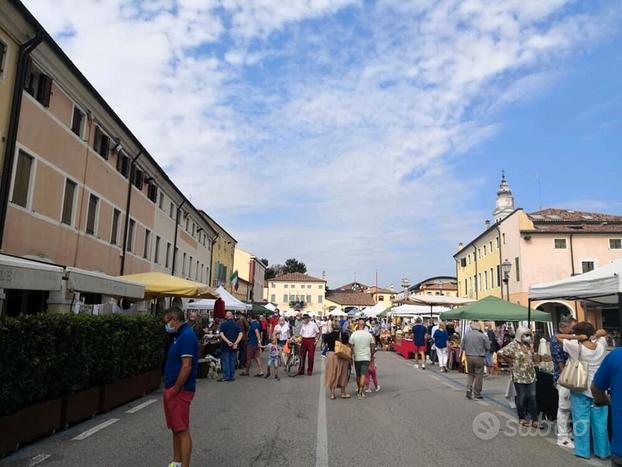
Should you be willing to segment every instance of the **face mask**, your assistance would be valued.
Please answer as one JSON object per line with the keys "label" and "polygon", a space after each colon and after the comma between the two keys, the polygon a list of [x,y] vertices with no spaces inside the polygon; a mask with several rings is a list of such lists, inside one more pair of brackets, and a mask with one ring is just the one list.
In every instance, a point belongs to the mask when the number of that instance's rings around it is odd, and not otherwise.
{"label": "face mask", "polygon": [[170,334],[172,334],[176,332],[176,329],[173,327],[168,323],[166,323],[165,327],[165,331]]}
{"label": "face mask", "polygon": [[531,342],[531,336],[524,336],[522,337],[521,338],[522,342],[526,344],[532,343]]}

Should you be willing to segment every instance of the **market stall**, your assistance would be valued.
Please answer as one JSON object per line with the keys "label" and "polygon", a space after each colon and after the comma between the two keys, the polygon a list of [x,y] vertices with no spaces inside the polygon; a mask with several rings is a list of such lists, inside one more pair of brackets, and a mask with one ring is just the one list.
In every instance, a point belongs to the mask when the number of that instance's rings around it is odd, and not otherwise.
{"label": "market stall", "polygon": [[126,275],[117,278],[130,282],[143,285],[146,298],[171,297],[181,297],[196,298],[200,297],[217,298],[214,290],[205,284],[190,281],[171,275],[159,272],[149,272]]}
{"label": "market stall", "polygon": [[531,304],[538,301],[560,299],[581,301],[588,305],[600,310],[603,328],[609,332],[614,346],[622,346],[622,259],[618,259],[606,265],[583,274],[552,282],[533,285],[529,289],[528,297],[530,314],[536,313],[531,308]]}
{"label": "market stall", "polygon": [[[216,296],[222,298],[225,304],[225,309],[229,311],[248,311],[252,306],[239,300],[229,293],[224,287],[220,286],[214,292]],[[195,310],[210,311],[214,310],[215,298],[210,299],[203,299],[191,302],[186,305],[186,310]]]}

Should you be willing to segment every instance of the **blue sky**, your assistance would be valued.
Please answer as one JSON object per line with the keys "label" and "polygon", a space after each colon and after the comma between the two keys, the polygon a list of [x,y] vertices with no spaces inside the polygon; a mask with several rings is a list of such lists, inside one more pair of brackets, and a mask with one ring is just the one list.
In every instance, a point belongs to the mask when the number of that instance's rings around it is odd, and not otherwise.
{"label": "blue sky", "polygon": [[320,276],[324,270],[332,287],[356,278],[372,283],[377,269],[381,285],[398,284],[402,276],[417,281],[430,275],[453,273],[452,255],[458,243],[476,235],[492,211],[501,170],[505,169],[518,205],[528,210],[556,206],[622,214],[617,177],[622,167],[622,91],[619,85],[622,68],[620,3],[603,1],[383,0],[175,0],[81,2],[78,9],[74,0],[30,0],[25,2],[195,204],[209,212],[236,236],[241,246],[276,263],[293,256],[307,263],[310,273]]}

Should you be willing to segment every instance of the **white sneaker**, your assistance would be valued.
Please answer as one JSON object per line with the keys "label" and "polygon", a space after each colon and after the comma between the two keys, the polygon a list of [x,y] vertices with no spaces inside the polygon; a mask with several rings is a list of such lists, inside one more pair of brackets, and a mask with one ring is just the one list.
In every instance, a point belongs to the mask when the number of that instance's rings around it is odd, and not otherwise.
{"label": "white sneaker", "polygon": [[376,392],[380,391],[381,387],[382,386],[378,386],[375,388],[375,392]]}
{"label": "white sneaker", "polygon": [[425,364],[424,363],[421,367],[424,371],[426,367],[425,368]]}
{"label": "white sneaker", "polygon": [[570,449],[574,449],[575,447],[573,441],[567,438],[561,438],[557,440],[557,444],[558,446]]}
{"label": "white sneaker", "polygon": [[419,368],[419,364],[414,364],[414,368],[418,369]]}
{"label": "white sneaker", "polygon": [[368,388],[366,389],[365,390],[366,393],[370,393],[373,391],[369,388]]}

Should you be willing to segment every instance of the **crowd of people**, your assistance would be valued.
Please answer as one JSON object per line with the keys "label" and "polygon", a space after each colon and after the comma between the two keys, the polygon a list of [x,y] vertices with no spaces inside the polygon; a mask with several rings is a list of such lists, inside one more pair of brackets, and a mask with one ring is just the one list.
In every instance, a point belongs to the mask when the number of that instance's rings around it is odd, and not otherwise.
{"label": "crowd of people", "polygon": [[[228,382],[236,381],[236,369],[240,376],[250,376],[255,361],[254,377],[273,377],[277,380],[287,352],[298,352],[300,356],[299,375],[313,375],[314,357],[318,344],[325,359],[324,383],[331,399],[351,399],[348,387],[352,378],[355,382],[357,399],[364,399],[372,390],[379,391],[376,351],[389,348],[391,341],[413,336],[416,370],[425,371],[427,361],[438,365],[441,372],[447,372],[455,356],[459,354],[457,368],[467,373],[466,398],[482,400],[484,376],[493,372],[501,365],[509,369],[518,421],[521,426],[534,430],[541,428],[536,393],[537,366],[542,358],[534,349],[536,340],[531,329],[523,327],[514,328],[487,322],[482,327],[479,321],[472,321],[461,337],[453,324],[417,318],[412,322],[330,316],[319,318],[300,313],[287,318],[277,311],[270,317],[227,312],[224,321],[212,323],[212,332],[217,331],[220,338],[220,355],[223,374],[219,381]],[[589,458],[593,455],[603,459],[611,457],[613,466],[622,464],[622,349],[607,353],[606,331],[596,329],[588,322],[578,322],[568,315],[559,321],[559,332],[549,341],[553,380],[559,396],[556,426],[559,446],[572,449],[578,457]],[[196,328],[184,321],[184,313],[174,307],[165,314],[166,329],[172,336],[165,371],[164,407],[168,426],[173,432],[175,465],[184,465],[193,443],[188,432],[190,402],[194,393],[198,354]],[[566,387],[562,373],[573,362],[579,362],[587,373],[587,385],[579,389]],[[608,430],[610,404],[613,436],[610,441]]]}

